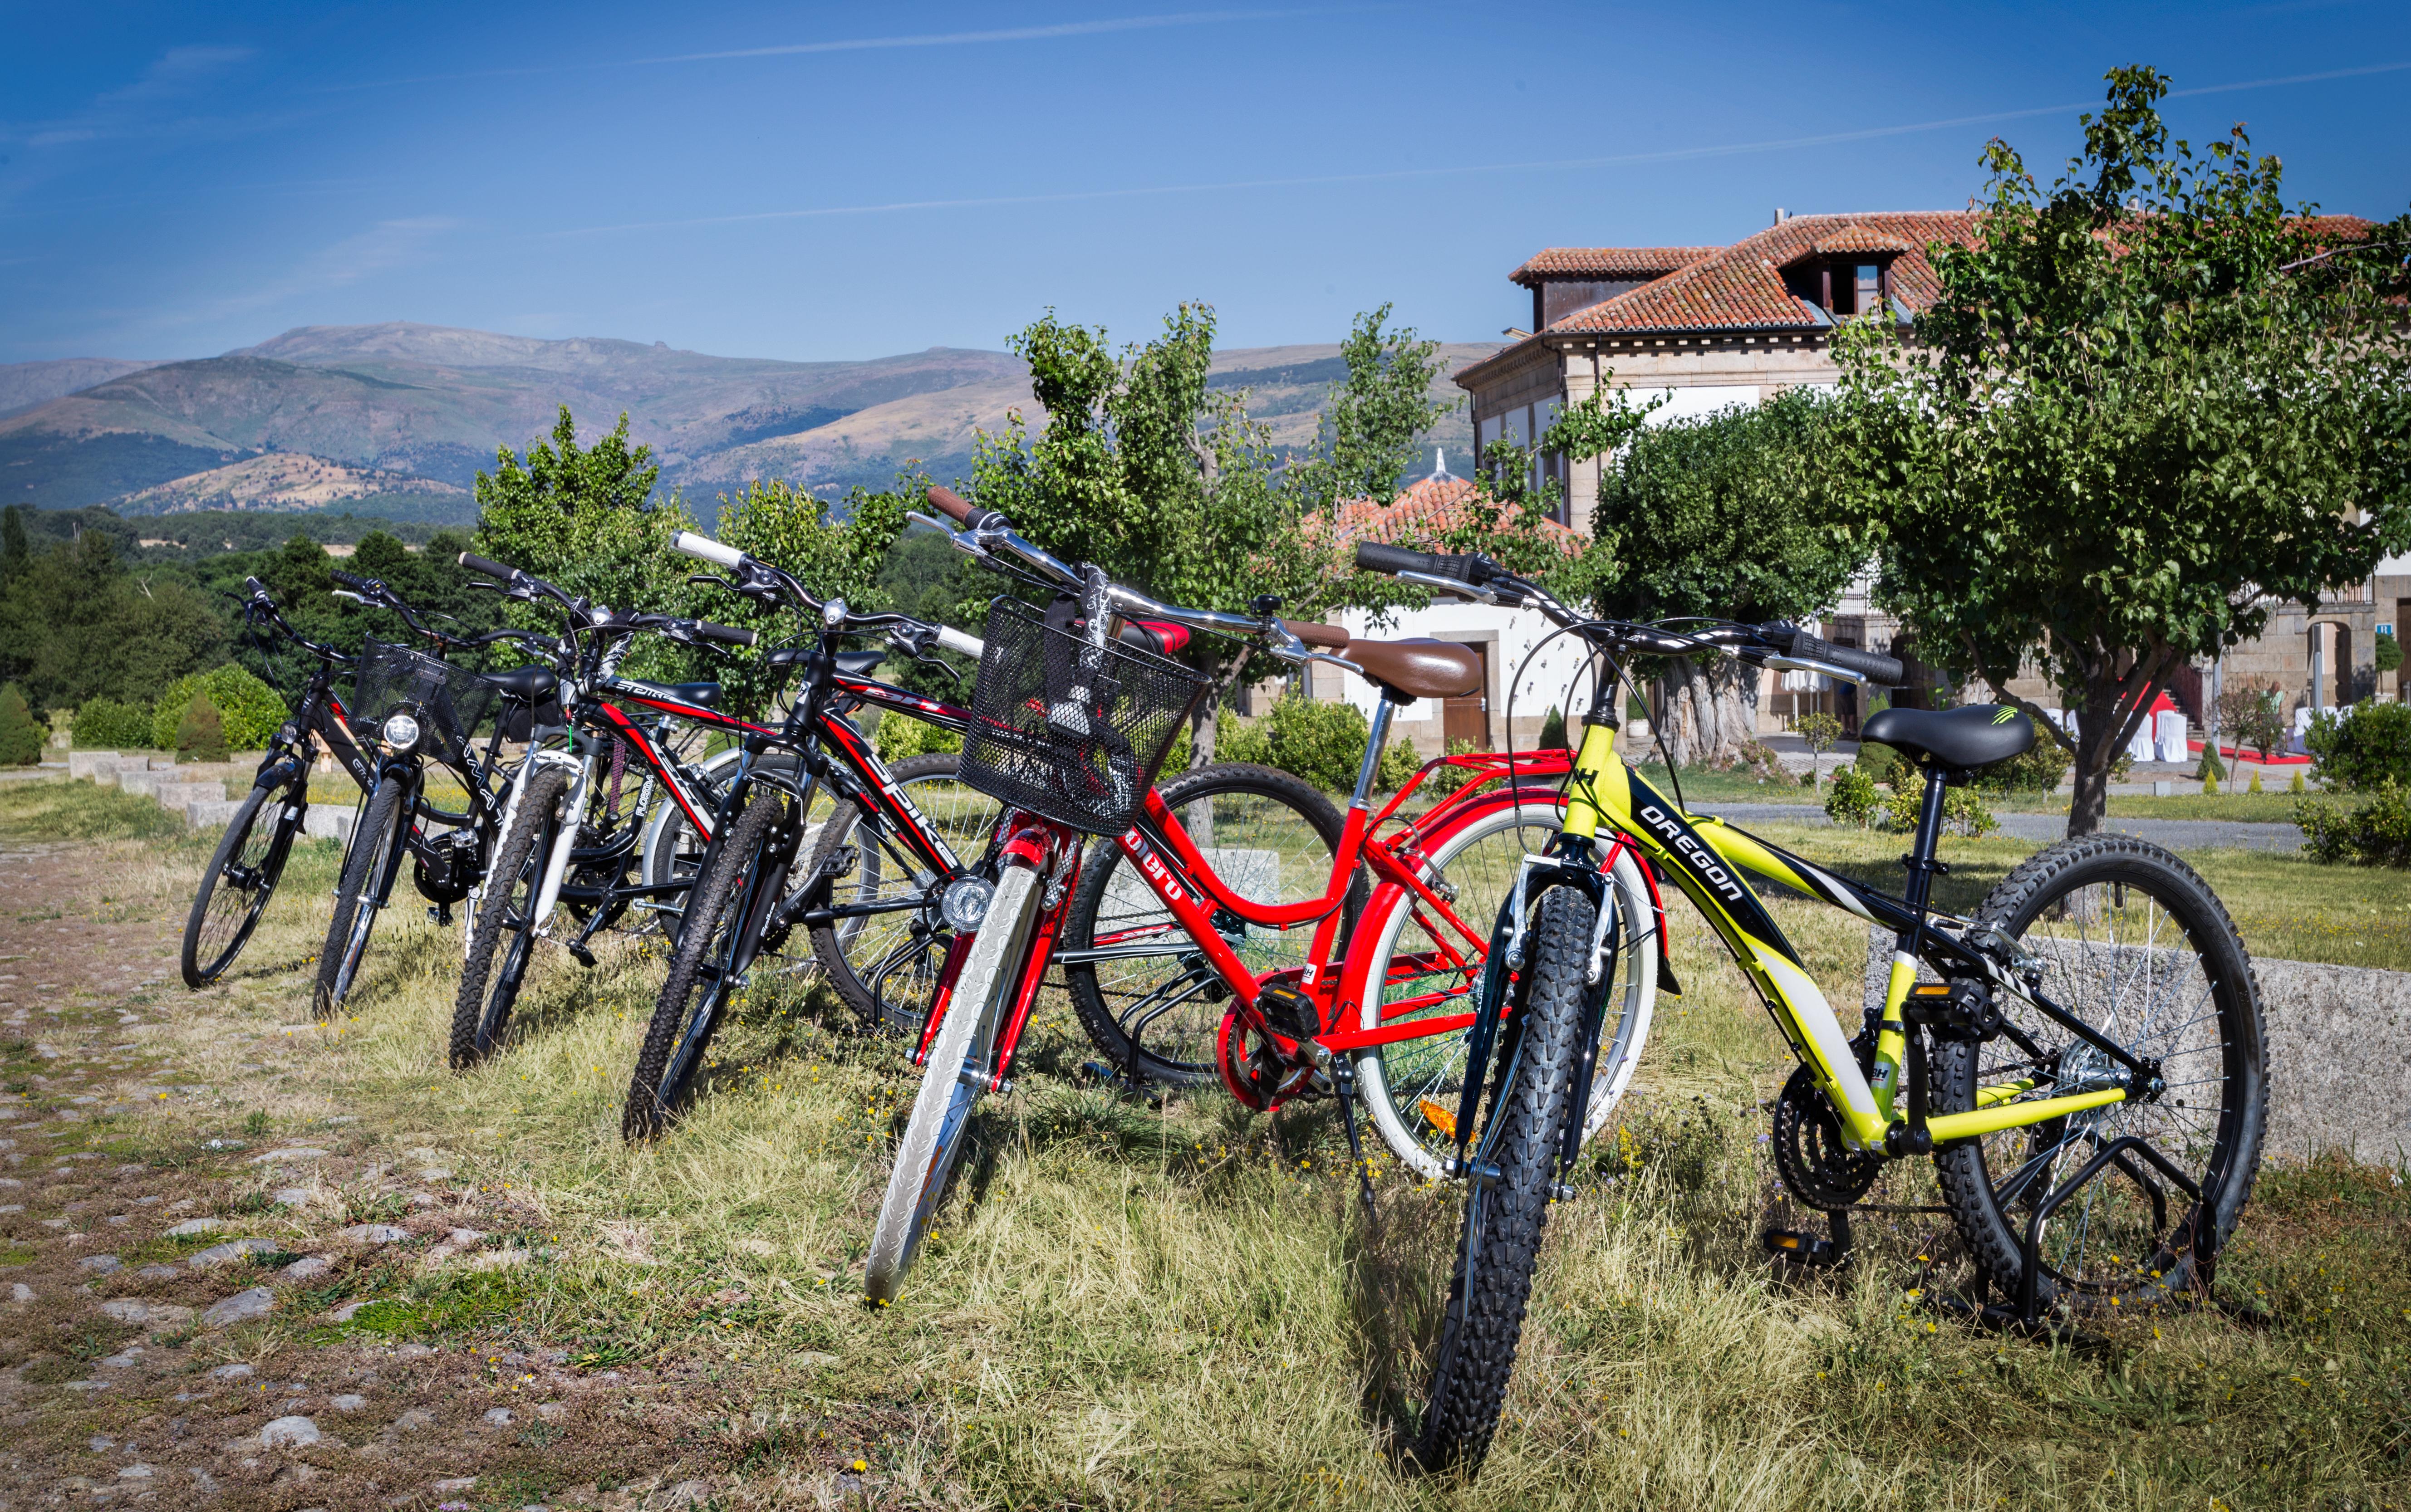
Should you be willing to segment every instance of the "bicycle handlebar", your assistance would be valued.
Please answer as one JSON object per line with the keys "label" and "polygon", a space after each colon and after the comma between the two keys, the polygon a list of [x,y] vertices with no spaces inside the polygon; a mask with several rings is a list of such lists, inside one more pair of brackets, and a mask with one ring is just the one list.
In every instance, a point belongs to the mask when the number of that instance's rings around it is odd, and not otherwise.
{"label": "bicycle handlebar", "polygon": [[710,621],[696,620],[692,622],[692,634],[700,639],[740,647],[750,647],[756,644],[758,637],[754,631],[722,625]]}
{"label": "bicycle handlebar", "polygon": [[694,532],[681,531],[673,539],[673,548],[680,553],[692,556],[729,570],[738,570],[746,555],[738,549]]}
{"label": "bicycle handlebar", "polygon": [[1757,627],[1759,636],[1775,647],[1785,656],[1801,661],[1818,662],[1854,673],[1878,687],[1896,688],[1906,681],[1905,666],[1897,658],[1834,645],[1806,631],[1784,624],[1769,624]]}
{"label": "bicycle handlebar", "polygon": [[505,565],[475,554],[464,552],[458,559],[459,565],[466,569],[507,583],[518,574],[515,570]]}
{"label": "bicycle handlebar", "polygon": [[1359,570],[1395,574],[1405,571],[1454,579],[1479,587],[1503,574],[1489,559],[1479,554],[1442,553],[1420,551],[1370,542],[1360,542],[1354,549],[1355,563]]}

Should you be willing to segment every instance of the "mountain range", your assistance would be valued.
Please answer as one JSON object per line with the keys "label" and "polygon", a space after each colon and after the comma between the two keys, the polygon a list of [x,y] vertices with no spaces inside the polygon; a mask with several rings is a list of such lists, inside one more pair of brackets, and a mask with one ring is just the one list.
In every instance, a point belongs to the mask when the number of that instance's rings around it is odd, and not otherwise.
{"label": "mountain range", "polygon": [[[911,460],[942,480],[968,473],[978,430],[999,430],[1016,408],[1034,427],[1042,422],[1022,361],[1003,352],[946,348],[861,361],[796,362],[717,356],[613,339],[541,340],[406,322],[368,326],[302,327],[214,358],[153,363],[91,358],[0,366],[0,501],[65,508],[97,503],[138,515],[214,508],[342,507],[414,518],[473,518],[469,486],[505,445],[518,451],[549,431],[563,404],[575,414],[582,442],[608,429],[621,413],[663,466],[663,483],[698,501],[775,475],[826,495],[855,484],[883,485]],[[1210,384],[1247,389],[1249,407],[1285,446],[1310,441],[1325,389],[1346,372],[1336,343],[1237,349],[1218,354]],[[1446,375],[1497,350],[1495,343],[1448,344],[1435,396],[1453,405],[1462,395]],[[1459,405],[1436,427],[1429,443],[1466,448],[1470,428]]]}

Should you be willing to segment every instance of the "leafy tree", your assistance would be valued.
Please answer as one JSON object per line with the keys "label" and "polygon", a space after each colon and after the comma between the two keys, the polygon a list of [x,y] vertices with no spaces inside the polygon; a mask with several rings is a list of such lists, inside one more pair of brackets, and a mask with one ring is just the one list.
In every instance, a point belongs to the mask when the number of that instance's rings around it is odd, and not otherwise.
{"label": "leafy tree", "polygon": [[[2003,141],[1986,149],[1990,179],[1978,244],[1933,251],[1941,290],[1903,353],[1887,323],[1851,323],[1837,338],[1848,400],[1835,450],[1860,486],[1881,561],[1878,598],[1913,626],[1921,660],[1985,681],[2074,751],[2071,835],[2099,828],[2111,765],[2177,668],[2258,635],[2276,602],[2317,603],[2324,589],[2358,580],[2411,540],[2411,366],[2400,326],[2409,215],[2368,240],[2283,203],[2278,160],[2254,154],[2241,126],[2201,156],[2168,137],[2155,107],[2169,85],[2153,68],[2112,70],[2103,110],[2084,116],[2085,150],[2046,192]],[[2080,726],[2072,741],[2007,685],[2029,664],[2057,688]]]}
{"label": "leafy tree", "polygon": [[259,750],[288,716],[288,708],[273,689],[241,665],[229,663],[202,674],[181,677],[162,693],[153,713],[153,734],[149,744],[159,749],[183,749],[180,730],[191,704],[197,699],[208,703],[217,713],[222,739],[237,750]]}
{"label": "leafy tree", "polygon": [[11,504],[0,513],[0,592],[22,576],[31,565],[32,553],[22,511],[25,506]]}
{"label": "leafy tree", "polygon": [[129,574],[119,560],[110,536],[95,530],[41,550],[0,592],[0,675],[19,679],[30,703],[37,708],[72,706],[103,695],[149,704],[175,676],[223,657],[227,636],[224,619],[204,595],[177,574]]}
{"label": "leafy tree", "polygon": [[32,711],[22,691],[15,683],[0,686],[0,765],[23,766],[37,764],[47,736],[47,729]]}
{"label": "leafy tree", "polygon": [[206,695],[196,694],[189,702],[176,727],[174,744],[180,761],[223,762],[228,753],[221,713]]}
{"label": "leafy tree", "polygon": [[76,711],[71,729],[72,744],[78,748],[127,750],[149,749],[153,741],[151,711],[109,697],[95,697],[84,702]]}
{"label": "leafy tree", "polygon": [[1833,748],[1844,732],[1840,721],[1834,716],[1819,710],[1803,718],[1797,722],[1796,730],[1812,753],[1811,786],[1814,790],[1821,786],[1819,765],[1822,754]]}
{"label": "leafy tree", "polygon": [[[1792,389],[1761,403],[1643,429],[1602,472],[1595,527],[1600,561],[1614,563],[1612,574],[1600,570],[1593,596],[1602,614],[1632,619],[1696,616],[1751,621],[1811,619],[1831,608],[1863,559],[1863,547],[1842,524],[1830,470],[1821,463],[1832,427],[1832,407],[1806,389]],[[1759,682],[1756,671],[1730,657],[1707,653],[1661,661],[1664,734],[1678,765],[1728,761],[1755,735]]]}
{"label": "leafy tree", "polygon": [[[900,480],[896,490],[874,493],[857,487],[849,494],[842,519],[832,519],[829,503],[780,479],[753,483],[735,501],[723,497],[720,539],[790,572],[821,597],[843,599],[855,608],[886,608],[891,601],[881,581],[887,552],[902,531],[908,510],[923,507],[928,480],[916,476]],[[763,639],[755,648],[718,666],[720,678],[732,691],[737,707],[760,709],[786,679],[786,674],[770,674],[762,662],[769,648],[796,642],[798,627],[793,614],[773,615],[732,595],[709,591],[696,600],[696,613],[716,621],[756,630]]]}
{"label": "leafy tree", "polygon": [[[501,447],[492,474],[480,472],[474,486],[480,511],[476,541],[479,553],[548,580],[566,591],[609,607],[679,613],[688,605],[687,576],[693,562],[670,550],[673,537],[694,523],[678,501],[653,499],[660,470],[647,445],[630,445],[628,416],[622,413],[615,429],[587,448],[578,447],[572,413],[563,405],[549,441],[535,441],[521,458]],[[521,610],[530,627],[555,628],[559,617]]]}

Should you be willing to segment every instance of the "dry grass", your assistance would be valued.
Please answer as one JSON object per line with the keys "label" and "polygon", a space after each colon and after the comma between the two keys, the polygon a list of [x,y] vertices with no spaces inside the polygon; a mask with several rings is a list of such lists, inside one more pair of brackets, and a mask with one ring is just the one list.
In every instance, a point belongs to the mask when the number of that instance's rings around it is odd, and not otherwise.
{"label": "dry grass", "polygon": [[[168,1151],[210,1136],[307,1128],[337,1114],[401,1168],[436,1161],[512,1204],[531,1262],[473,1278],[392,1278],[390,1300],[354,1323],[393,1335],[566,1345],[590,1369],[633,1360],[689,1367],[694,1393],[734,1404],[681,1443],[720,1467],[723,1505],[826,1505],[833,1452],[864,1459],[860,1498],[875,1505],[1366,1507],[2226,1507],[2397,1505],[2405,1499],[2411,1294],[2401,1265],[2411,1213],[2387,1171],[2344,1167],[2270,1171],[2227,1265],[2226,1289],[2274,1309],[2257,1330],[2209,1311],[2126,1320],[2108,1349],[2082,1354],[1973,1332],[1920,1309],[1911,1290],[1953,1284],[1955,1246],[1931,1214],[1866,1220],[1858,1264],[1835,1277],[1778,1274],[1758,1256],[1756,1230],[1780,1210],[1755,1140],[1788,1062],[1764,1015],[1688,916],[1674,938],[1685,997],[1666,1003],[1624,1127],[1596,1146],[1578,1200],[1556,1207],[1506,1429],[1478,1485],[1414,1476],[1395,1452],[1454,1239],[1455,1195],[1385,1179],[1378,1234],[1355,1213],[1327,1109],[1248,1117],[1216,1096],[1145,1107],[1082,1085],[1073,1069],[1088,1054],[1059,996],[1033,1032],[1014,1098],[986,1103],[957,1193],[898,1307],[862,1307],[859,1270],[893,1133],[914,1083],[894,1041],[859,1037],[823,994],[793,981],[750,1002],[691,1118],[655,1148],[629,1151],[616,1136],[620,1096],[661,968],[644,941],[627,942],[589,974],[554,952],[539,959],[511,1046],[465,1077],[442,1065],[459,939],[399,907],[382,923],[358,996],[340,1025],[307,1027],[305,961],[322,932],[334,849],[308,850],[234,982],[193,999],[167,1048],[178,1079],[219,1089],[121,1126],[119,1137]],[[1855,1004],[1864,936],[1840,916],[1778,902],[1776,912],[1835,1001]],[[120,843],[121,906],[180,911],[199,846]],[[538,1466],[478,1498],[559,1496],[575,1466]],[[0,813],[22,835],[31,808],[73,803],[11,789]],[[315,1336],[297,1321],[256,1336],[260,1352]],[[1883,1195],[1928,1200],[1922,1171],[1904,1169]],[[248,1034],[295,1025],[256,1069]]]}

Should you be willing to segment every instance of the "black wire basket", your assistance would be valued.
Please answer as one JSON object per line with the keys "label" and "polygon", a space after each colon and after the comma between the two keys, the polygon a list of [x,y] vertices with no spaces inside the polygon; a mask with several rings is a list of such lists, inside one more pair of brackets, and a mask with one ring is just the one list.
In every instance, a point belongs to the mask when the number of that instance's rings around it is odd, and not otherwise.
{"label": "black wire basket", "polygon": [[498,695],[499,688],[471,670],[431,657],[409,647],[371,638],[366,643],[356,672],[354,699],[349,713],[357,734],[373,739],[388,715],[405,710],[431,723],[444,759],[456,766],[465,765],[472,736]]}
{"label": "black wire basket", "polygon": [[1126,830],[1191,710],[1209,685],[1205,676],[1163,657],[1118,643],[1095,649],[1081,636],[1048,625],[1042,612],[1017,600],[999,597],[991,605],[958,773],[963,783],[993,798],[1091,835],[1113,836]]}

